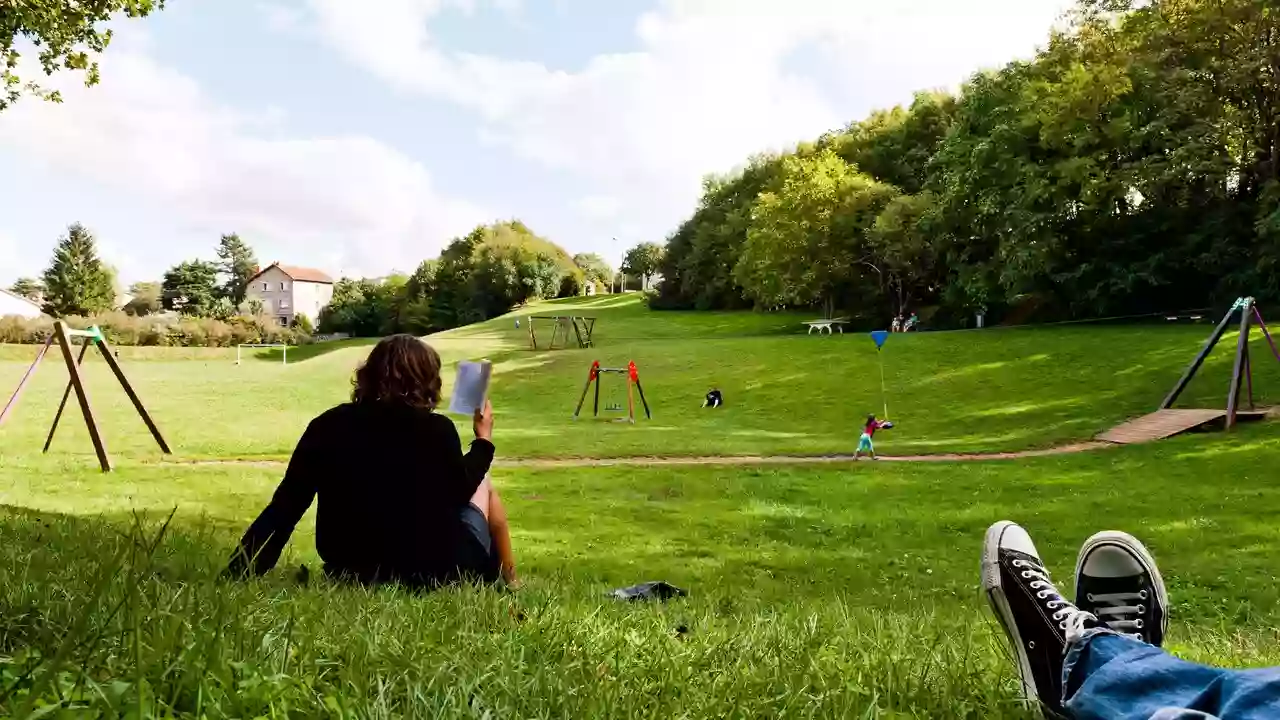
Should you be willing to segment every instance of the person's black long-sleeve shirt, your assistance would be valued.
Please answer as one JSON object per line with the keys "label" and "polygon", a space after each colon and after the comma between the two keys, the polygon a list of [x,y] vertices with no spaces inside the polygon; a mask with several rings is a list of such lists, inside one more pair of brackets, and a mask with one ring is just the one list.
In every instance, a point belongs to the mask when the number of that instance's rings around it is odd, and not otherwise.
{"label": "person's black long-sleeve shirt", "polygon": [[297,523],[317,496],[316,545],[327,574],[363,579],[424,581],[447,575],[456,561],[454,543],[458,542],[459,515],[489,470],[495,451],[491,441],[476,439],[464,456],[458,432],[451,419],[427,410],[386,403],[350,403],[333,408],[312,421],[297,445],[284,478],[267,507],[248,529],[226,572],[231,575],[263,574],[273,568]]}

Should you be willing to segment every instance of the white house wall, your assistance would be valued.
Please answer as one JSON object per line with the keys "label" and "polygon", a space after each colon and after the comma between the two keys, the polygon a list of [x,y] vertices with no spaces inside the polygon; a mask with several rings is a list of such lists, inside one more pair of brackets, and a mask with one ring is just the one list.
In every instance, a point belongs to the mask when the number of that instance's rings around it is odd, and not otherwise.
{"label": "white house wall", "polygon": [[36,318],[42,315],[40,308],[33,303],[24,299],[5,292],[0,292],[0,317],[14,315],[26,318]]}
{"label": "white house wall", "polygon": [[294,288],[294,311],[305,315],[314,323],[318,318],[320,311],[330,303],[333,295],[333,285],[325,283],[303,282],[296,282]]}

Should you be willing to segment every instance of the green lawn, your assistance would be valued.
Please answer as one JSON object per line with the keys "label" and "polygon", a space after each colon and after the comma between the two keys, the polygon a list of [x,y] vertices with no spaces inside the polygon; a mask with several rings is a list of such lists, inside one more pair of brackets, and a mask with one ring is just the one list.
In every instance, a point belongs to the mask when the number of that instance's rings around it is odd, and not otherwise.
{"label": "green lawn", "polygon": [[[771,466],[500,468],[493,475],[509,506],[524,589],[513,595],[465,589],[418,597],[390,590],[368,593],[295,578],[300,565],[318,569],[309,514],[277,571],[258,583],[224,584],[214,578],[237,536],[271,495],[280,469],[253,465],[183,466],[161,463],[145,431],[112,390],[99,361],[88,369],[119,468],[100,475],[74,413],[47,457],[37,452],[65,376],[52,364],[29,393],[15,422],[0,429],[0,707],[8,717],[50,701],[91,705],[97,713],[199,717],[1022,717],[1002,640],[981,596],[977,569],[983,529],[1007,517],[1026,524],[1066,587],[1078,543],[1098,529],[1124,528],[1144,539],[1160,561],[1174,604],[1169,648],[1184,658],[1235,665],[1280,664],[1277,573],[1280,427],[1258,423],[1231,434],[1190,435],[1152,445],[1015,461]],[[845,452],[861,415],[880,403],[874,348],[865,336],[795,337],[795,317],[733,314],[649,314],[629,300],[602,308],[598,350],[531,354],[510,317],[432,339],[448,360],[486,356],[497,360],[498,445],[505,457]],[[1127,416],[1153,409],[1208,332],[1209,327],[1071,327],[894,336],[885,351],[895,429],[877,443],[887,453],[1024,448],[1083,439]],[[121,358],[182,457],[281,456],[314,413],[342,397],[365,346],[354,343],[285,367],[268,360],[236,366],[224,351],[176,359],[149,348]],[[658,416],[633,428],[567,419],[592,356],[611,364],[635,358]],[[662,578],[690,590],[690,597],[662,606],[625,606],[603,597],[611,587]],[[1225,348],[1188,399],[1217,404],[1225,392]],[[0,392],[16,383],[27,348],[0,348]],[[1258,394],[1280,394],[1280,375],[1258,347]],[[716,413],[697,408],[710,381],[723,388],[730,405]],[[154,547],[148,544],[171,511],[174,519]]]}
{"label": "green lawn", "polygon": [[[657,313],[646,311],[635,295],[548,305],[520,313],[581,312],[598,316],[597,348],[534,353],[527,349],[527,333],[511,316],[429,338],[447,362],[487,357],[496,362],[493,392],[502,457],[621,457],[643,455],[833,454],[851,452],[867,412],[881,413],[885,399],[897,427],[877,438],[878,451],[888,454],[1010,450],[1050,446],[1091,437],[1125,419],[1154,410],[1208,334],[1209,326],[1079,326],[896,335],[883,349],[887,397],[882,399],[875,346],[863,333],[808,337],[799,323],[806,316],[753,313]],[[310,418],[349,395],[351,372],[369,351],[366,341],[296,351],[303,360],[281,367],[277,357],[235,366],[233,350],[121,349],[123,362],[180,457],[286,457]],[[589,419],[591,398],[578,422],[571,417],[593,359],[611,367],[635,361],[655,416],[632,427]],[[0,432],[0,454],[19,454],[41,445],[65,380],[65,371],[57,362],[46,364],[10,425]],[[93,400],[102,413],[113,451],[155,455],[150,439],[99,358],[86,363]],[[1233,336],[1229,336],[1188,393],[1184,405],[1224,406]],[[1258,392],[1263,399],[1280,397],[1280,368],[1260,338],[1255,341]],[[35,348],[8,348],[0,356],[0,393],[15,386]],[[53,452],[82,455],[90,451],[83,429],[68,423]],[[625,403],[625,387],[619,376],[608,376],[601,404]],[[728,405],[714,412],[700,408],[704,394],[713,386],[723,390]]]}

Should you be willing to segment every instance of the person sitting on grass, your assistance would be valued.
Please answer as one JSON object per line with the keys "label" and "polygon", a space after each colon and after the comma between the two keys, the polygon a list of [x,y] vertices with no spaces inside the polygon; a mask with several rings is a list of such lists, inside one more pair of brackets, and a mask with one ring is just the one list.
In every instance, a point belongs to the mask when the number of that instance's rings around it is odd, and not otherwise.
{"label": "person sitting on grass", "polygon": [[879,428],[888,427],[887,421],[882,422],[877,420],[875,414],[868,415],[864,429],[860,436],[858,445],[855,455],[855,460],[860,458],[864,452],[868,453],[872,460],[876,460],[876,455],[874,450],[873,439],[874,434]]}
{"label": "person sitting on grass", "polygon": [[986,532],[981,567],[982,581],[989,601],[1010,642],[1025,698],[1038,704],[1046,717],[1080,720],[1249,720],[1280,717],[1280,668],[1236,670],[1209,667],[1180,660],[1160,649],[1167,631],[1169,602],[1165,585],[1153,557],[1140,541],[1127,533],[1111,531],[1097,533],[1083,544],[1076,561],[1074,602],[1069,601],[1054,584],[1028,533],[1014,522],[1001,521]]}
{"label": "person sitting on grass", "polygon": [[492,441],[493,410],[488,402],[473,418],[474,440],[464,455],[458,431],[450,419],[434,411],[441,397],[441,360],[436,351],[414,336],[401,334],[385,338],[377,344],[355,376],[352,401],[330,409],[312,421],[298,443],[284,477],[269,504],[247,530],[225,573],[233,577],[263,574],[274,567],[294,528],[317,497],[316,544],[328,577],[367,584],[396,583],[423,590],[462,580],[517,583],[506,512],[487,474],[496,451]]}

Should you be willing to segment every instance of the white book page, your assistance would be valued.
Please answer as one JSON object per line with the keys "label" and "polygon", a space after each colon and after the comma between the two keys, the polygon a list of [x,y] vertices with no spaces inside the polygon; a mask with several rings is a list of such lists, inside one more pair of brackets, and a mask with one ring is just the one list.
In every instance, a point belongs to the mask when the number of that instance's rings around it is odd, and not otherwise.
{"label": "white book page", "polygon": [[461,415],[472,415],[484,405],[487,395],[491,373],[491,364],[488,360],[476,362],[466,361],[459,363],[448,412]]}

